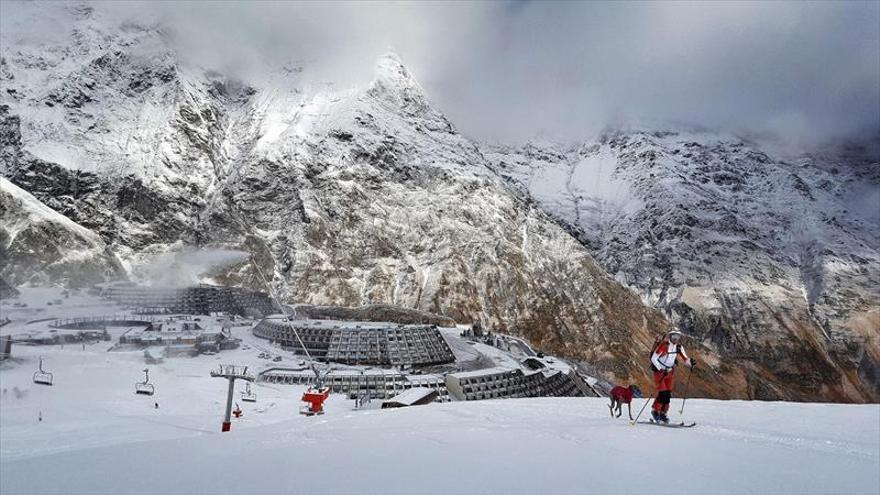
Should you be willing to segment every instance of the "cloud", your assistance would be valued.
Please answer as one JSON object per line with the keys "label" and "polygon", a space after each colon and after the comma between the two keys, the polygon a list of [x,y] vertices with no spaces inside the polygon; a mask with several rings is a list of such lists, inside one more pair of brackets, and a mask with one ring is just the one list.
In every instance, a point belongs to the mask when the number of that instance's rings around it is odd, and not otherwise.
{"label": "cloud", "polygon": [[669,2],[596,4],[575,2],[562,4],[534,3],[520,9],[513,15],[499,17],[489,41],[477,44],[472,55],[449,58],[448,66],[422,83],[430,89],[445,73],[471,78],[452,100],[438,92],[443,107],[462,127],[477,134],[526,137],[533,132],[574,139],[609,124],[687,122],[732,130],[771,131],[807,139],[880,130],[880,3],[720,3],[702,4]]}
{"label": "cloud", "polygon": [[649,123],[660,126],[683,122],[735,131],[774,132],[791,139],[806,141],[863,133],[880,134],[880,2],[551,2],[347,3],[223,2],[100,2],[95,6],[118,15],[156,21],[167,28],[184,58],[258,79],[267,65],[302,64],[307,82],[333,81],[338,88],[368,83],[377,57],[393,46],[437,105],[465,133],[480,139],[518,142],[539,136],[567,140],[582,140],[609,125]]}
{"label": "cloud", "polygon": [[135,278],[151,285],[166,287],[186,287],[198,284],[213,271],[231,265],[242,262],[251,255],[247,252],[225,249],[204,248],[200,249],[185,247],[178,251],[167,252],[156,255],[149,259],[135,269]]}

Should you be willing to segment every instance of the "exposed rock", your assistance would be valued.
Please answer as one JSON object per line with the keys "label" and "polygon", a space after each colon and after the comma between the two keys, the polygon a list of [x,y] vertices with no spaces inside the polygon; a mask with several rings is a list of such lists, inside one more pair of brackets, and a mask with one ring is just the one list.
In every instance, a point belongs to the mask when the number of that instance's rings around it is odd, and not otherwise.
{"label": "exposed rock", "polygon": [[82,287],[105,281],[123,278],[125,273],[119,262],[99,236],[43,205],[30,194],[0,176],[0,261],[0,276],[14,285],[61,285],[71,287]]}
{"label": "exposed rock", "polygon": [[456,322],[451,318],[422,311],[396,306],[381,304],[352,308],[329,306],[296,305],[295,310],[298,317],[314,319],[326,319],[364,321],[381,321],[405,324],[430,324],[443,327],[454,327]]}
{"label": "exposed rock", "polygon": [[550,146],[542,151],[531,145],[519,149],[498,147],[485,151],[496,170],[519,188],[534,195],[543,209],[587,246],[599,264],[640,295],[645,303],[661,310],[692,337],[720,353],[732,366],[747,369],[747,392],[750,397],[808,400],[880,400],[871,365],[877,362],[880,325],[869,331],[852,324],[880,307],[880,180],[877,176],[880,154],[868,147],[785,159],[772,157],[753,142],[709,132],[634,132],[608,133],[598,142],[570,148]]}
{"label": "exposed rock", "polygon": [[12,286],[4,279],[0,276],[0,298],[6,299],[11,298],[16,296],[20,293],[16,288]]}

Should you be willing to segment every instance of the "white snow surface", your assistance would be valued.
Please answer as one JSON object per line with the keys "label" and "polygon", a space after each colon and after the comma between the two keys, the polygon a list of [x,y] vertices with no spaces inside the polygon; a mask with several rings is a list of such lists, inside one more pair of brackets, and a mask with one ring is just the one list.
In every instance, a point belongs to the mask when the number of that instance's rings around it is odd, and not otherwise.
{"label": "white snow surface", "polygon": [[[687,401],[684,420],[699,422],[693,429],[670,429],[609,418],[606,399],[560,398],[517,399],[448,403],[389,410],[353,410],[353,403],[334,393],[326,405],[326,415],[308,418],[297,414],[302,387],[256,384],[257,404],[238,402],[244,412],[228,433],[220,433],[226,382],[208,377],[209,370],[221,362],[267,366],[253,356],[255,349],[230,351],[214,356],[168,359],[150,368],[156,396],[137,396],[132,392],[144,366],[141,352],[106,352],[109,342],[85,346],[13,346],[14,360],[0,365],[0,476],[0,494],[71,493],[479,493],[506,494],[529,493],[826,493],[877,494],[880,486],[880,406],[696,400]],[[46,356],[45,367],[56,374],[51,388],[30,383],[39,354]],[[235,332],[252,345],[260,345],[243,327]],[[672,408],[677,419],[681,400],[675,399]]]}

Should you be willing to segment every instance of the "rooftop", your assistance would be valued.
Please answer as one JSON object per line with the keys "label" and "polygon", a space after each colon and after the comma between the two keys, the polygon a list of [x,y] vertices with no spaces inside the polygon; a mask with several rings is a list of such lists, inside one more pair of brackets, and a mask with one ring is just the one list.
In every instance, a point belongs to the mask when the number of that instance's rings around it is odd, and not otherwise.
{"label": "rooftop", "polygon": [[[426,327],[431,325],[421,324],[402,324],[391,322],[377,322],[355,321],[331,320],[301,319],[289,319],[288,323],[300,328],[337,329],[354,329],[379,330],[413,327]],[[265,318],[268,320],[276,320],[280,321],[285,319],[284,315],[278,314],[273,314]]]}

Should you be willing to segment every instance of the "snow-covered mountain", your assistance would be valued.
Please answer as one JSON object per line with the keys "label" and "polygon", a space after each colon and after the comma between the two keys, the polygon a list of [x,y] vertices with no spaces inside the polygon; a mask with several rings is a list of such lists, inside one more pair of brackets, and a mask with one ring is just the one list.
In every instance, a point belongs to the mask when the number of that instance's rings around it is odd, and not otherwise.
{"label": "snow-covered mountain", "polygon": [[708,131],[666,132],[609,132],[598,141],[579,146],[529,145],[517,148],[497,147],[486,153],[500,174],[538,199],[543,208],[582,241],[603,268],[641,295],[645,303],[663,310],[671,320],[718,351],[726,361],[746,366],[749,394],[761,398],[806,398],[817,395],[838,399],[859,398],[878,400],[880,375],[880,143],[829,148],[825,153],[780,158],[766,152],[755,142]]}
{"label": "snow-covered mountain", "polygon": [[[791,218],[813,227],[811,218],[778,208],[798,204],[826,214],[807,200],[789,203],[791,189],[825,204],[857,183],[876,188],[876,167],[863,170],[815,165],[783,164],[740,141],[702,138],[678,144],[680,134],[621,134],[582,148],[527,147],[519,149],[482,146],[457,132],[394,53],[381,58],[370,86],[345,90],[305,82],[309,67],[293,65],[269,69],[256,80],[244,80],[187,63],[175,50],[174,38],[162,26],[117,19],[96,5],[36,4],[5,5],[0,43],[0,173],[51,209],[96,234],[134,280],[146,277],[150,260],[192,246],[235,249],[251,253],[252,259],[213,275],[215,281],[262,288],[253,266],[261,266],[289,302],[354,306],[381,302],[419,309],[525,336],[536,346],[589,362],[613,381],[636,380],[647,386],[646,355],[654,336],[669,324],[657,305],[697,337],[694,346],[707,365],[695,375],[691,390],[720,397],[773,397],[853,400],[878,399],[877,246],[873,220],[842,213],[827,218],[844,226],[817,245],[809,235],[778,242],[798,249],[784,251],[762,236],[791,235]],[[11,280],[45,280],[42,267],[9,260],[1,273]]]}
{"label": "snow-covered mountain", "polygon": [[[528,197],[511,190],[492,170],[476,145],[453,128],[394,54],[382,57],[369,87],[340,91],[301,84],[302,67],[282,69],[251,84],[188,65],[176,57],[172,41],[158,26],[115,23],[98,9],[42,5],[24,5],[2,33],[3,174],[53,209],[101,236],[135,280],[143,276],[142,266],[153,257],[190,246],[226,247],[249,252],[253,258],[215,276],[215,280],[261,288],[253,266],[261,266],[288,300],[299,303],[355,306],[373,303],[396,304],[523,335],[548,350],[589,361],[613,379],[647,380],[643,354],[655,334],[666,327],[666,320],[596,266],[585,248],[541,211]],[[695,379],[695,390],[721,397],[740,393],[708,369]],[[33,38],[29,29],[36,15],[44,24],[48,15],[60,26],[51,38]],[[29,271],[17,264],[6,271]]]}
{"label": "snow-covered mountain", "polygon": [[14,285],[28,284],[37,285],[63,284],[68,285],[84,285],[100,282],[110,278],[117,279],[126,276],[119,262],[98,235],[45,206],[30,194],[11,183],[6,179],[0,176],[0,258],[4,261],[0,266],[0,279],[5,279]]}

